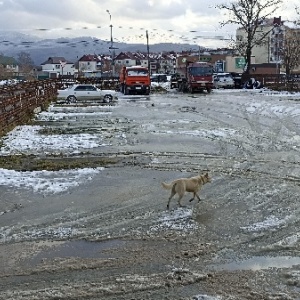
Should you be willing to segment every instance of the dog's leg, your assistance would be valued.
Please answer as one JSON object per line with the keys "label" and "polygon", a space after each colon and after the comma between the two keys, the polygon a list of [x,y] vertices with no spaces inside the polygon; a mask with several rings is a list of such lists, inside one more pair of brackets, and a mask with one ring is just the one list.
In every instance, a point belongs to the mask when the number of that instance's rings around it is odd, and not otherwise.
{"label": "dog's leg", "polygon": [[192,202],[194,200],[196,193],[194,191],[193,196],[194,197],[190,199],[189,202]]}
{"label": "dog's leg", "polygon": [[198,199],[198,202],[202,201],[201,200],[198,194],[196,192],[195,194]]}
{"label": "dog's leg", "polygon": [[169,209],[170,202],[173,196],[176,194],[175,187],[176,184],[174,184],[172,188],[171,194],[168,200],[167,209]]}
{"label": "dog's leg", "polygon": [[181,204],[181,199],[183,198],[184,194],[180,194],[178,200],[178,204],[180,207],[184,207],[185,206]]}
{"label": "dog's leg", "polygon": [[184,207],[185,206],[181,204],[181,200],[183,197],[185,193],[184,190],[180,190],[178,191],[177,192],[179,197],[178,198],[178,204],[180,207]]}
{"label": "dog's leg", "polygon": [[178,184],[177,182],[175,189],[178,195],[178,205],[181,207],[183,207],[182,203],[181,205],[181,200],[183,197],[185,193],[186,189],[186,187],[184,183],[180,182]]}

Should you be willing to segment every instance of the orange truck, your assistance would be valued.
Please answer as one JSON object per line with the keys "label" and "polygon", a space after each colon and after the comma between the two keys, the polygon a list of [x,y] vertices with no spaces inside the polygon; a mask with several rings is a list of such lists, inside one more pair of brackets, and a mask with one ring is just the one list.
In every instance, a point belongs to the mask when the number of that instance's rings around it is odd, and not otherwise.
{"label": "orange truck", "polygon": [[184,68],[177,68],[177,72],[181,75],[178,80],[178,91],[183,92],[187,92],[192,93],[197,91],[201,92],[205,90],[210,93],[213,87],[213,65],[207,62],[193,62],[185,61],[186,64]]}
{"label": "orange truck", "polygon": [[120,75],[120,92],[121,92],[125,95],[149,95],[150,93],[151,82],[148,68],[140,66],[135,66],[127,67],[123,66],[121,70]]}

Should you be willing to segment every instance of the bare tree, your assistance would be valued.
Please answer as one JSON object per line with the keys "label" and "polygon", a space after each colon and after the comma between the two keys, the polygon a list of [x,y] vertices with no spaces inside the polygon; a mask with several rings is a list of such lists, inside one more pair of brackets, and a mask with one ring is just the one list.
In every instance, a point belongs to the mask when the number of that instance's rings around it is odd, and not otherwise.
{"label": "bare tree", "polygon": [[0,79],[6,79],[7,77],[7,71],[1,63],[0,65]]}
{"label": "bare tree", "polygon": [[293,23],[294,23],[294,27],[292,28],[288,28],[286,32],[284,40],[283,57],[283,63],[287,75],[290,75],[292,71],[296,68],[300,66],[300,59],[299,61],[300,53],[300,8],[299,6],[295,6],[295,10],[298,16],[298,20],[297,18]]}
{"label": "bare tree", "polygon": [[220,23],[222,27],[229,24],[239,25],[245,32],[246,36],[245,42],[241,40],[237,41],[238,49],[242,56],[244,56],[246,64],[246,68],[245,73],[248,74],[251,66],[251,59],[252,51],[253,47],[261,45],[266,42],[266,37],[269,33],[265,33],[261,35],[256,34],[260,27],[263,23],[265,19],[267,19],[273,15],[275,11],[279,8],[282,3],[282,0],[238,0],[228,3],[221,4],[216,6],[218,9],[227,11],[228,15],[228,20]]}
{"label": "bare tree", "polygon": [[11,78],[13,74],[10,69],[7,68],[7,57],[5,56],[1,53],[0,54],[0,79],[6,79]]}
{"label": "bare tree", "polygon": [[300,59],[299,61],[300,53],[300,32],[299,28],[295,28],[291,29],[291,28],[286,31],[284,42],[283,55],[283,65],[285,66],[285,70],[287,75],[290,75],[292,70],[300,66]]}
{"label": "bare tree", "polygon": [[18,54],[18,59],[17,59],[19,64],[20,70],[20,71],[25,77],[26,78],[30,77],[30,73],[32,72],[34,65],[33,61],[31,58],[30,54],[26,52],[21,52],[19,53]]}

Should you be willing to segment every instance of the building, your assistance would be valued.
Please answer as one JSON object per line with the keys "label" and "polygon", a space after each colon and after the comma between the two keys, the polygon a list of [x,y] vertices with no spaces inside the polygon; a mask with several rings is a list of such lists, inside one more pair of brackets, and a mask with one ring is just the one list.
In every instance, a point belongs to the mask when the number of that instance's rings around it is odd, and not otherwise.
{"label": "building", "polygon": [[107,77],[111,76],[112,68],[112,61],[111,57],[105,56],[103,55],[89,54],[87,55],[83,55],[78,61],[78,69],[80,77],[81,75],[85,77]]}
{"label": "building", "polygon": [[[262,41],[256,45],[252,49],[252,54],[255,58],[255,64],[265,64],[267,63],[274,64],[277,66],[277,73],[279,73],[283,66],[284,58],[285,54],[284,52],[287,33],[294,29],[294,34],[296,37],[296,32],[299,32],[300,28],[291,28],[291,22],[281,20],[281,17],[275,17],[272,19],[266,19],[262,21],[259,25],[257,29],[255,38],[257,41],[260,40]],[[242,43],[246,41],[246,33],[243,28],[239,28],[236,33],[236,37],[237,45],[241,45]]]}
{"label": "building", "polygon": [[[279,49],[282,45],[284,31],[283,33],[283,24],[280,17],[278,18],[271,19],[267,19],[263,20],[257,29],[255,39],[258,40],[262,39],[264,40],[258,44],[260,45],[255,45],[252,49],[252,54],[255,58],[256,63],[260,64],[263,63],[277,62],[280,61]],[[236,35],[237,47],[245,42],[247,38],[247,32],[242,28],[237,28]]]}
{"label": "building", "polygon": [[161,53],[157,53],[159,54],[154,53],[150,54],[150,70],[151,74],[157,73],[160,74],[172,74],[176,73],[176,66],[177,54],[174,52],[166,53],[168,52],[165,52]]}
{"label": "building", "polygon": [[120,52],[115,58],[115,66],[116,70],[120,70],[122,66],[126,67],[139,65],[145,67],[150,67],[150,74],[159,73],[167,74],[171,74],[175,73],[176,63],[176,53],[149,53],[149,59],[147,53],[137,52],[131,53],[133,52]]}
{"label": "building", "polygon": [[[196,54],[178,54],[176,61],[176,69],[181,69],[186,67],[186,62],[206,62],[212,64],[216,73],[229,72],[242,73],[245,65],[245,61],[244,57],[236,55],[236,53],[231,49],[227,49],[227,51],[223,50],[221,53],[216,51],[209,52],[207,51]],[[255,63],[255,59],[256,58],[252,57],[252,63]]]}
{"label": "building", "polygon": [[134,66],[140,65],[138,66],[148,67],[148,55],[140,52],[133,52],[135,53],[129,52],[120,52],[115,58],[114,60],[116,72],[117,72],[118,74],[123,66],[127,67]]}
{"label": "building", "polygon": [[61,76],[69,75],[70,76],[74,76],[77,71],[75,67],[74,63],[68,61],[63,57],[49,57],[45,62],[41,64],[42,70],[44,72],[48,72],[50,78],[55,78]]}

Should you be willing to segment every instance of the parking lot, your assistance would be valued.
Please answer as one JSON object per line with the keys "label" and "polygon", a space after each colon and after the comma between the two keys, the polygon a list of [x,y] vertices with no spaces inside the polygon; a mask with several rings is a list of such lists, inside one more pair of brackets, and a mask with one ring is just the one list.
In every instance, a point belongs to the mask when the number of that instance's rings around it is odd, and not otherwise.
{"label": "parking lot", "polygon": [[[0,155],[5,158],[0,165],[0,250],[1,256],[0,299],[108,299],[299,299],[300,283],[299,185],[300,181],[300,94],[278,93],[266,90],[220,90],[207,94],[183,94],[173,91],[144,97],[119,95],[118,101],[108,104],[52,104],[47,111],[38,114],[32,124],[18,127],[1,139]],[[161,188],[161,181],[169,182],[176,178],[193,176],[207,171],[214,179],[200,191],[201,203],[189,203],[190,195],[183,197],[184,208],[179,208],[175,199],[171,202],[170,210],[166,209],[169,192]]]}

